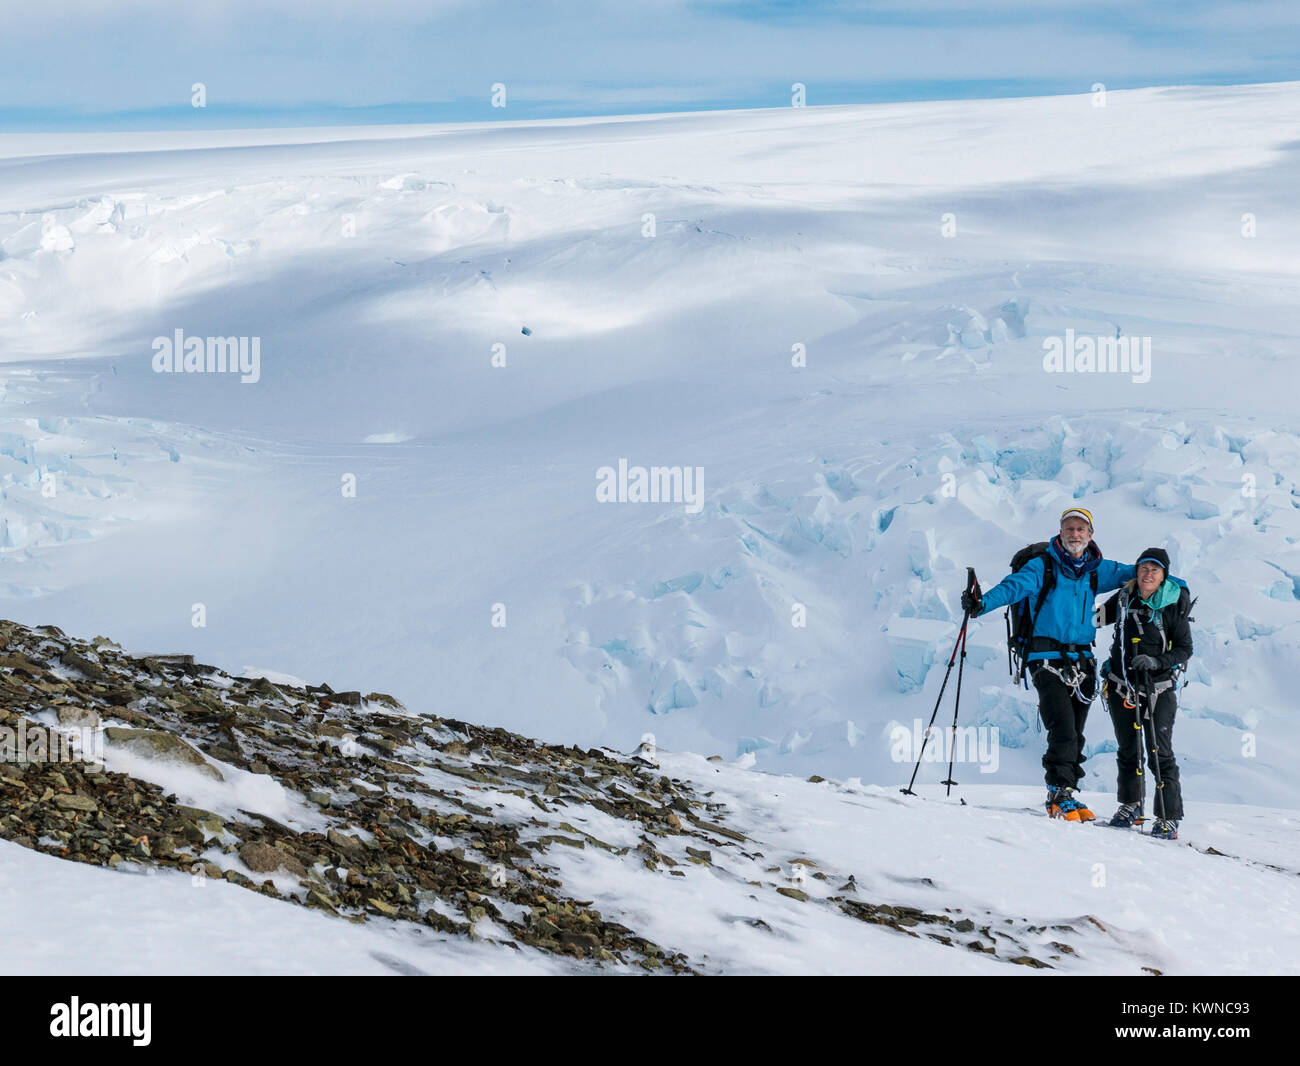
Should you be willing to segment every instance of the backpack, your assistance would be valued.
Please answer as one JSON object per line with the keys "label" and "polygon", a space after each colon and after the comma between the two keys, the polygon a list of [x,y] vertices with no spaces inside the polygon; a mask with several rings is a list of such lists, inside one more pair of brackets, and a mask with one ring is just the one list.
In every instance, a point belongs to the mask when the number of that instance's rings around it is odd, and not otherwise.
{"label": "backpack", "polygon": [[[1017,572],[1034,558],[1042,558],[1044,571],[1042,585],[1032,605],[1028,597],[1008,606],[1006,612],[1009,665],[1011,675],[1017,684],[1029,685],[1025,679],[1028,657],[1032,649],[1034,625],[1044,602],[1056,584],[1056,572],[1048,541],[1029,544],[1015,553],[1010,561],[1011,573]],[[1098,581],[1095,568],[1089,576],[1092,591],[1095,597]]]}

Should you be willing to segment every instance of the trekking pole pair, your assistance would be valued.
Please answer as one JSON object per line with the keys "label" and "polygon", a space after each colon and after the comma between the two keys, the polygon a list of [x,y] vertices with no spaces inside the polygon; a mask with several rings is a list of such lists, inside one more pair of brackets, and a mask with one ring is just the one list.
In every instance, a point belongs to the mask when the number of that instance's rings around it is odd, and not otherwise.
{"label": "trekking pole pair", "polygon": [[[1155,774],[1157,784],[1156,801],[1160,821],[1165,821],[1165,810],[1163,786],[1159,764],[1159,757],[1155,715],[1157,697],[1153,680],[1149,671],[1144,670],[1139,672],[1139,690],[1138,707],[1135,711],[1135,715],[1140,717],[1144,745],[1148,747],[1151,766]],[[1139,757],[1137,771],[1142,780],[1142,802],[1145,803],[1145,777],[1142,766],[1144,759]]]}
{"label": "trekking pole pair", "polygon": [[[930,721],[925,732],[922,745],[908,787],[900,790],[904,795],[914,795],[913,786],[950,676],[959,651],[961,661],[958,667],[958,679],[954,707],[953,728],[953,742],[950,749],[950,760],[948,776],[942,783],[947,786],[946,795],[950,795],[952,785],[957,784],[952,778],[955,742],[962,678],[966,656],[966,643],[970,609],[964,609],[961,625],[947,667]],[[978,585],[973,567],[968,567],[967,592],[978,592]]]}

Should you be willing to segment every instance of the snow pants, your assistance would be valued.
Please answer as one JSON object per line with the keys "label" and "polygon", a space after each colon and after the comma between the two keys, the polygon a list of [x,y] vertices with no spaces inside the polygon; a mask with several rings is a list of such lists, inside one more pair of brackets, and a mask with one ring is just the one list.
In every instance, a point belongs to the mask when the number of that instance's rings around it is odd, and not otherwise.
{"label": "snow pants", "polygon": [[1045,771],[1045,781],[1048,787],[1077,787],[1085,772],[1082,767],[1084,760],[1084,728],[1089,708],[1096,691],[1095,665],[1088,659],[1086,676],[1079,688],[1086,700],[1077,699],[1071,686],[1066,685],[1058,676],[1042,666],[1039,660],[1030,664],[1029,668],[1039,700],[1039,714],[1047,733],[1047,748],[1042,761]]}
{"label": "snow pants", "polygon": [[[1171,687],[1158,695],[1152,721],[1143,723],[1142,730],[1135,728],[1136,709],[1125,706],[1123,698],[1112,689],[1106,698],[1117,741],[1117,796],[1120,803],[1136,803],[1143,799],[1143,776],[1138,772],[1142,762],[1146,762],[1151,772],[1147,777],[1145,814],[1176,820],[1183,819],[1183,809],[1178,766],[1172,749],[1172,732],[1177,708],[1175,692]],[[1152,724],[1154,722],[1155,752],[1150,750]]]}

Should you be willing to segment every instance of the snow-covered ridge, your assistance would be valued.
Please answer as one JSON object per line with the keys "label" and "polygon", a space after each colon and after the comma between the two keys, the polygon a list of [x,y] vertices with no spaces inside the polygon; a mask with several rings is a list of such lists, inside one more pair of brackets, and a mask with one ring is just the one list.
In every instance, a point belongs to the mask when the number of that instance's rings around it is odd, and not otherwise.
{"label": "snow-covered ridge", "polygon": [[[664,752],[647,739],[635,755],[542,744],[501,730],[409,711],[387,695],[233,677],[184,655],[129,656],[105,636],[80,642],[59,630],[0,623],[0,671],[0,891],[5,972],[394,972],[407,974],[489,972],[866,973],[1062,971],[1100,973],[1295,972],[1297,921],[1294,832],[1279,811],[1221,807],[1200,842],[1160,843],[1129,833],[1049,821],[1021,789],[969,788],[970,803],[913,797],[859,783],[772,776],[702,756]],[[42,909],[65,903],[81,919],[35,939],[18,935]],[[50,760],[63,735],[75,736],[74,759]],[[1205,923],[1235,935],[1206,938]]]}

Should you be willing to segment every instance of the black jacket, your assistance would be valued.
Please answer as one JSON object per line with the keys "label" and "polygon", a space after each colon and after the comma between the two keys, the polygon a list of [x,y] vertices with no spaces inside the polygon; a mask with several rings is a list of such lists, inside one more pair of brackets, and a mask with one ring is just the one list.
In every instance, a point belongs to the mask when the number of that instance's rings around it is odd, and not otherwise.
{"label": "black jacket", "polygon": [[1161,668],[1152,675],[1156,681],[1170,677],[1175,668],[1186,664],[1193,653],[1189,614],[1191,602],[1189,590],[1184,586],[1178,599],[1155,612],[1142,603],[1135,581],[1130,581],[1100,606],[1099,625],[1109,625],[1117,622],[1122,614],[1125,618],[1123,630],[1116,624],[1110,653],[1109,670],[1117,675],[1133,678],[1132,659],[1140,653],[1156,657],[1161,662]]}

